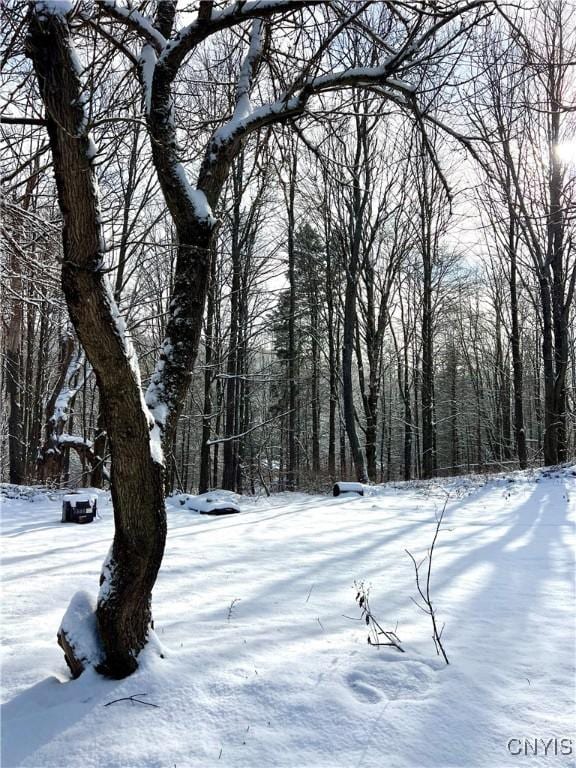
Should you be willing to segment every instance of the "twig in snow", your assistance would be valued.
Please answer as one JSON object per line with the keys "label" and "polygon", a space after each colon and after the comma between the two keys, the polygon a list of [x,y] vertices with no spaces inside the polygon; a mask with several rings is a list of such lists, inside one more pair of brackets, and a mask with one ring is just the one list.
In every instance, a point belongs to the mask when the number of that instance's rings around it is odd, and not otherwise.
{"label": "twig in snow", "polygon": [[240,602],[241,598],[234,598],[231,602],[228,609],[227,619],[228,623],[229,623],[232,617],[234,608],[237,603]]}
{"label": "twig in snow", "polygon": [[132,701],[133,703],[137,703],[149,706],[156,708],[161,708],[157,705],[152,703],[139,700],[137,697],[147,696],[147,693],[138,693],[127,697],[123,697],[109,702],[104,705],[106,707],[118,702],[125,701]]}
{"label": "twig in snow", "polygon": [[[432,636],[437,654],[442,655],[447,665],[450,663],[442,643],[442,636],[445,625],[439,630],[430,592],[432,561],[434,550],[444,516],[447,504],[450,497],[450,493],[447,493],[444,505],[440,514],[437,518],[437,523],[431,546],[426,557],[421,562],[417,563],[413,555],[409,550],[405,550],[412,562],[414,567],[417,587],[422,603],[411,597],[416,606],[431,618],[433,632]],[[427,563],[426,581],[425,586],[422,585],[421,576],[421,569],[427,559]]]}
{"label": "twig in snow", "polygon": [[367,640],[369,645],[378,647],[383,646],[388,646],[396,648],[400,652],[405,652],[401,646],[401,642],[395,631],[389,630],[384,630],[371,611],[369,600],[369,593],[370,589],[365,587],[363,582],[359,583],[355,582],[355,587],[357,591],[356,600],[361,610],[361,618],[369,628],[369,634]]}

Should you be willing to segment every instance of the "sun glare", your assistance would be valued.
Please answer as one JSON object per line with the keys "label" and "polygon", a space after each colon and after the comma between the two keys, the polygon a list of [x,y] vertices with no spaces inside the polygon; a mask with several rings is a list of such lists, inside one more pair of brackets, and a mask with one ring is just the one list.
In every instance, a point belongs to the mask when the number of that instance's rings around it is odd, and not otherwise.
{"label": "sun glare", "polygon": [[555,150],[557,156],[563,164],[576,164],[576,140],[571,140],[562,142],[556,145]]}

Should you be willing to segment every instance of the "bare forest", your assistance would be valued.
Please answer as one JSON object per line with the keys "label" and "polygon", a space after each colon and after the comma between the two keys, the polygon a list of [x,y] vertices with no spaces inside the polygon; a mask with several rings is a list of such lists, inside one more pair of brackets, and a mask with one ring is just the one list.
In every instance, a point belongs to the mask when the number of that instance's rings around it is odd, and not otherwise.
{"label": "bare forest", "polygon": [[[163,556],[167,526],[166,497],[218,489],[264,497],[283,491],[327,492],[338,479],[371,484],[562,465],[576,455],[576,322],[576,7],[568,0],[516,3],[493,0],[400,1],[296,0],[10,0],[2,3],[1,204],[2,250],[2,481],[14,485],[111,490],[116,534],[101,575],[97,617],[103,652],[99,670],[118,679],[134,671],[152,619],[150,596]],[[78,662],[64,632],[59,639],[72,665]]]}

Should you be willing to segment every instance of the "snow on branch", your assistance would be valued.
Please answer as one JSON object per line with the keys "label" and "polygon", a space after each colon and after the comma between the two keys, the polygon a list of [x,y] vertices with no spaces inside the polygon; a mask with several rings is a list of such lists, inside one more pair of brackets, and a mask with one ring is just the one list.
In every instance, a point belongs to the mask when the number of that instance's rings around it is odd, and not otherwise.
{"label": "snow on branch", "polygon": [[172,41],[168,42],[159,59],[159,64],[175,76],[181,63],[187,54],[195,47],[213,34],[252,19],[258,18],[262,19],[274,15],[317,5],[326,5],[329,0],[238,0],[223,9],[218,11],[212,11],[209,18],[198,18],[190,24],[179,31]]}
{"label": "snow on branch", "polygon": [[177,181],[185,195],[192,205],[198,220],[205,222],[211,227],[215,227],[216,221],[205,194],[202,190],[193,187],[188,180],[184,167],[180,162],[176,162],[174,166],[174,171]]}
{"label": "snow on branch", "polygon": [[159,30],[156,29],[150,19],[145,16],[135,9],[118,4],[117,0],[96,0],[96,5],[111,18],[121,22],[132,30],[136,32],[142,37],[160,53],[166,45],[166,40]]}
{"label": "snow on branch", "polygon": [[58,439],[59,445],[67,445],[67,446],[79,449],[87,449],[89,450],[93,448],[93,442],[78,435],[66,434],[61,434]]}
{"label": "snow on branch", "polygon": [[231,119],[219,129],[218,134],[220,141],[225,142],[227,138],[235,134],[242,125],[242,121],[246,120],[251,114],[252,110],[250,96],[253,81],[263,51],[263,23],[260,18],[253,22],[251,33],[249,48],[241,67],[236,89],[235,107]]}
{"label": "snow on branch", "polygon": [[[213,140],[217,146],[271,124],[302,114],[312,96],[351,87],[380,88],[381,95],[386,96],[397,91],[399,95],[415,92],[415,87],[409,83],[390,76],[397,67],[396,57],[392,57],[379,67],[356,67],[323,75],[306,80],[297,93],[291,96],[289,91],[277,100],[255,109],[242,119],[231,120],[215,132]],[[393,58],[394,66],[389,65]],[[407,99],[404,104],[408,106]]]}
{"label": "snow on branch", "polygon": [[147,44],[143,46],[138,62],[140,73],[140,78],[144,94],[144,103],[146,114],[150,114],[152,98],[152,94],[153,76],[157,61],[157,57],[153,46]]}
{"label": "snow on branch", "polygon": [[40,14],[44,13],[52,15],[65,16],[73,11],[74,7],[72,0],[35,0],[34,4],[36,13]]}
{"label": "snow on branch", "polygon": [[241,67],[236,90],[236,104],[232,120],[237,117],[242,118],[249,114],[251,110],[250,103],[250,93],[254,76],[262,53],[263,45],[263,23],[261,19],[258,19],[253,22],[251,33],[249,49]]}
{"label": "snow on branch", "polygon": [[77,392],[82,388],[86,380],[87,376],[91,373],[91,369],[87,367],[86,372],[77,383],[73,385],[73,380],[83,367],[85,362],[85,355],[84,351],[80,346],[76,355],[71,358],[64,376],[63,385],[58,393],[54,402],[54,407],[50,418],[51,424],[56,425],[67,421],[71,404],[76,396]]}

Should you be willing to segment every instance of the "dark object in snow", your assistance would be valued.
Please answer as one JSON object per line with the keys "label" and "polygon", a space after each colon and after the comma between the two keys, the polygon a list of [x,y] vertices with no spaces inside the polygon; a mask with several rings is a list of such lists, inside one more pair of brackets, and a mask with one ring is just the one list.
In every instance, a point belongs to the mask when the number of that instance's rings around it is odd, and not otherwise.
{"label": "dark object in snow", "polygon": [[159,705],[154,704],[150,702],[143,701],[135,697],[140,697],[147,696],[147,693],[142,693],[138,694],[134,694],[130,696],[117,699],[110,701],[103,706],[107,707],[113,704],[124,701],[130,701],[133,703],[137,703],[149,706],[156,708],[159,708]]}
{"label": "dark object in snow", "polygon": [[188,509],[206,515],[216,516],[240,513],[240,506],[230,497],[233,495],[222,491],[214,491],[196,496],[190,495],[183,495],[180,499],[180,504],[184,506]]}
{"label": "dark object in snow", "polygon": [[240,512],[239,508],[219,506],[208,510],[199,510],[200,514],[216,516],[223,515],[232,514],[236,514]]}
{"label": "dark object in snow", "polygon": [[61,522],[68,522],[82,524],[91,523],[96,516],[97,510],[97,496],[94,494],[80,493],[72,493],[64,496],[63,500],[62,515]]}
{"label": "dark object in snow", "polygon": [[362,484],[357,482],[343,482],[341,481],[334,484],[333,489],[333,496],[336,497],[340,496],[341,494],[354,493],[363,496],[364,494],[364,488]]}
{"label": "dark object in snow", "polygon": [[357,593],[355,599],[361,611],[361,616],[360,620],[365,622],[369,629],[369,633],[367,639],[368,644],[374,647],[389,646],[393,647],[400,652],[405,652],[401,646],[401,642],[395,631],[389,630],[384,630],[371,611],[369,603],[369,595],[370,589],[365,587],[363,582],[358,583],[354,582]]}

